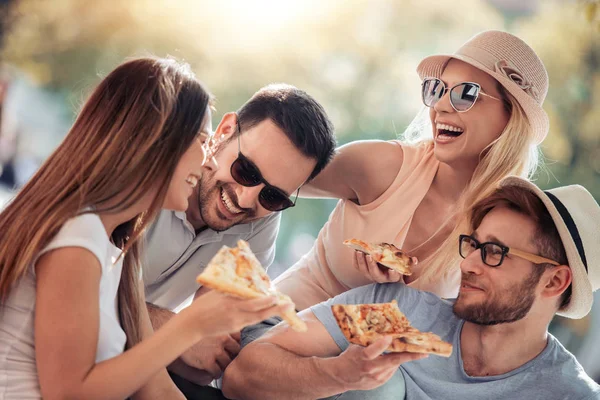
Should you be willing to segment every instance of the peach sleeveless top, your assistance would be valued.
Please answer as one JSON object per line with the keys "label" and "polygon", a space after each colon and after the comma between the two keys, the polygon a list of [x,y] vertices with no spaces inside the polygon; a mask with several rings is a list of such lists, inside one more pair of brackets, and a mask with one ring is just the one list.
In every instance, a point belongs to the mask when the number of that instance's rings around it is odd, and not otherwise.
{"label": "peach sleeveless top", "polygon": [[[402,248],[414,214],[431,185],[438,168],[439,162],[434,156],[432,143],[411,146],[395,141],[398,145],[398,151],[404,152],[403,163],[397,176],[387,190],[377,200],[365,205],[360,205],[348,200],[340,200],[325,225],[321,230],[311,251],[274,281],[275,286],[292,298],[298,309],[304,309],[350,289],[372,283],[352,266],[353,250],[342,244],[345,239],[356,238],[371,242],[388,242]],[[458,272],[426,283],[418,278],[407,285],[416,288],[432,292],[443,298],[455,297],[458,291],[460,276]],[[418,261],[417,270],[426,267],[428,259]]]}

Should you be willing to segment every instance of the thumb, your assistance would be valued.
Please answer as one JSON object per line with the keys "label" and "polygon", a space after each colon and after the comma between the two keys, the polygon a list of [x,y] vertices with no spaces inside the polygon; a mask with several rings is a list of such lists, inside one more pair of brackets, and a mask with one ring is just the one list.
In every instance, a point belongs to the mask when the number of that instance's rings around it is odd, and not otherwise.
{"label": "thumb", "polygon": [[388,348],[392,341],[392,338],[389,336],[385,336],[380,338],[365,348],[364,347],[363,354],[366,359],[372,360],[379,356]]}

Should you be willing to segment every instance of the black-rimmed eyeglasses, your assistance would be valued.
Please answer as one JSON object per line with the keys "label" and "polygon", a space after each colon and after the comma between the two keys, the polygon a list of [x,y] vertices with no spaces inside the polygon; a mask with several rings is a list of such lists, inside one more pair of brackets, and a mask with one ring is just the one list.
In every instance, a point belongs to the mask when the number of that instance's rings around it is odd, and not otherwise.
{"label": "black-rimmed eyeglasses", "polygon": [[466,258],[471,254],[478,249],[480,249],[481,257],[482,261],[487,265],[493,267],[497,267],[502,264],[507,254],[511,254],[529,261],[536,264],[548,263],[554,265],[560,265],[559,263],[553,260],[537,255],[520,250],[508,247],[498,243],[492,242],[480,242],[472,236],[463,234],[459,236],[459,253],[462,258]]}

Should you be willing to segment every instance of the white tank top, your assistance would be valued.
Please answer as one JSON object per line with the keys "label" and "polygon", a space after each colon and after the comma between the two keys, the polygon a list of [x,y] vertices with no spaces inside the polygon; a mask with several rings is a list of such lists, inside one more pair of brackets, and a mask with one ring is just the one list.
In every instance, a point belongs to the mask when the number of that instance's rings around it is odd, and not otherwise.
{"label": "white tank top", "polygon": [[[24,278],[15,286],[5,304],[0,305],[0,399],[36,399],[41,398],[35,359],[34,319],[36,295],[35,291],[36,285],[35,270],[32,264]],[[122,258],[118,263],[114,263],[122,251],[111,243],[100,219],[96,214],[83,214],[67,221],[59,232],[37,257],[53,249],[65,247],[80,247],[88,250],[98,258],[102,268],[99,292],[99,306],[100,310],[99,333],[96,356],[96,363],[121,354],[125,350],[126,336],[119,322],[117,292],[120,280],[122,267]]]}

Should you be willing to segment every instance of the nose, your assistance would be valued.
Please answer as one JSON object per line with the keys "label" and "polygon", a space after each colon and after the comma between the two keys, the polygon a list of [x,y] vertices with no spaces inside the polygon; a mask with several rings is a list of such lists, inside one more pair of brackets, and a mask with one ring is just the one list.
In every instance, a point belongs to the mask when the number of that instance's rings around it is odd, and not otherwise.
{"label": "nose", "polygon": [[449,113],[454,111],[454,110],[450,102],[450,91],[448,90],[447,89],[442,97],[433,107],[436,112],[442,112]]}
{"label": "nose", "polygon": [[241,208],[248,209],[255,209],[259,203],[258,204],[258,199],[260,192],[264,186],[264,183],[254,187],[246,187],[239,185],[236,191],[237,198],[238,204]]}
{"label": "nose", "polygon": [[460,268],[463,273],[470,274],[481,275],[485,267],[481,255],[481,249],[477,249],[474,251],[465,258],[464,258],[460,264]]}

